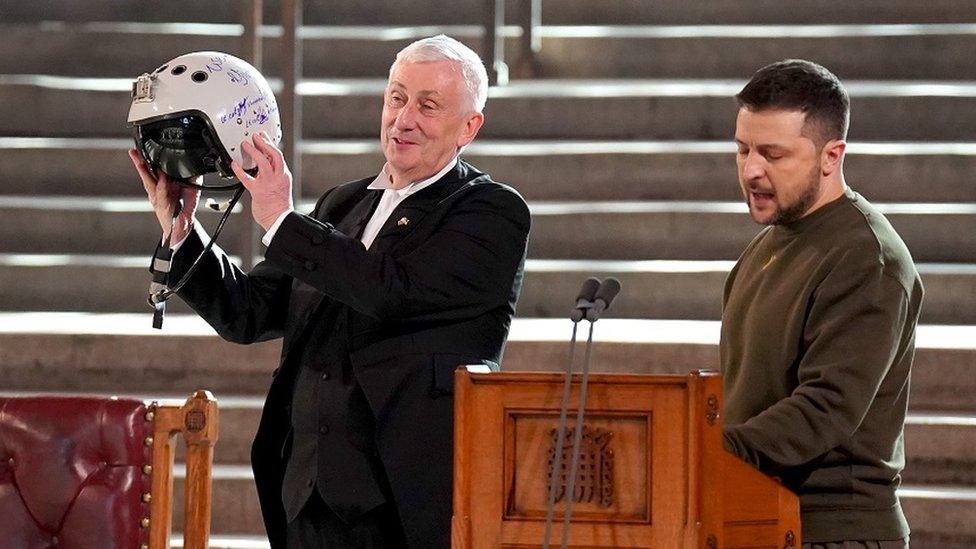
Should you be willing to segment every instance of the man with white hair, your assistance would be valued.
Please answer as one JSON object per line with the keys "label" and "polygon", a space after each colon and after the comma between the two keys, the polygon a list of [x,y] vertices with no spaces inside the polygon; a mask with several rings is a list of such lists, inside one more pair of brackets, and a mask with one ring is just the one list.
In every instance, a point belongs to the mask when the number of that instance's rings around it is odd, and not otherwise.
{"label": "man with white hair", "polygon": [[[235,173],[251,194],[253,219],[265,229],[266,260],[244,274],[218,248],[208,255],[179,294],[227,340],[244,343],[284,337],[281,362],[274,375],[252,450],[252,463],[271,548],[446,548],[450,546],[453,449],[453,374],[460,364],[484,364],[497,369],[520,289],[530,218],[524,200],[511,188],[496,182],[458,157],[483,125],[488,76],[478,55],[457,41],[442,35],[416,41],[396,55],[385,92],[380,137],[386,163],[378,175],[340,185],[325,193],[309,216],[293,211],[291,175],[279,150],[262,134],[240,147],[258,163],[258,173],[253,177],[234,164]],[[147,170],[137,155],[132,155],[165,232],[169,231],[174,202],[181,194],[185,205],[173,229],[172,242],[179,242],[169,277],[179,279],[203,248],[206,239],[192,217],[199,195]]]}

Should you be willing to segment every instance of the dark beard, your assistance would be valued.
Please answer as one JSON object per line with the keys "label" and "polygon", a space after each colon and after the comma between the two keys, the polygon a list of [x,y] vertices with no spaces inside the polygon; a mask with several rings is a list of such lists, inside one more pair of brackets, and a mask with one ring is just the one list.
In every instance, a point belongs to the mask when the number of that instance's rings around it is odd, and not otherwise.
{"label": "dark beard", "polygon": [[818,198],[820,190],[819,185],[819,167],[815,167],[809,177],[807,186],[804,188],[803,192],[793,204],[779,211],[766,225],[777,225],[790,224],[801,219]]}

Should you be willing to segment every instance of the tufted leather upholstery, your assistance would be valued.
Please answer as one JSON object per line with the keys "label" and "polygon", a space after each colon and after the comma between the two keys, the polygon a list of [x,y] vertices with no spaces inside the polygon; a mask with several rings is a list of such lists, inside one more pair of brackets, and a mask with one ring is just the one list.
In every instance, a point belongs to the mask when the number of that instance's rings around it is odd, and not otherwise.
{"label": "tufted leather upholstery", "polygon": [[37,396],[0,398],[0,549],[134,549],[148,542],[148,531],[140,525],[141,518],[149,516],[149,505],[142,502],[142,494],[150,491],[151,477],[144,475],[143,466],[151,462],[151,450],[144,443],[145,438],[152,435],[152,424],[146,421],[146,405],[140,401],[114,398]]}

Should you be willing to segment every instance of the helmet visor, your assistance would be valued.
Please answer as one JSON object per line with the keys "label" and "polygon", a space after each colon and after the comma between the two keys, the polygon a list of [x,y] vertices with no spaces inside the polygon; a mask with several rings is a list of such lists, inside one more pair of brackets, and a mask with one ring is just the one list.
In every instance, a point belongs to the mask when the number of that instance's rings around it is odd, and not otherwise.
{"label": "helmet visor", "polygon": [[152,167],[162,171],[171,178],[179,180],[187,180],[209,173],[217,172],[222,159],[220,151],[206,121],[200,116],[192,114],[184,114],[177,117],[160,120],[141,125],[136,125],[136,144]]}

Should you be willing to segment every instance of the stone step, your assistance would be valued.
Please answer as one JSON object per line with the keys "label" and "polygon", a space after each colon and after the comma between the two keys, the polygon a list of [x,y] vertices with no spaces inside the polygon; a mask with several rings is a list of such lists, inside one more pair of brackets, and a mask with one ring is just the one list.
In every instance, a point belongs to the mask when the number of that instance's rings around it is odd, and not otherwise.
{"label": "stone step", "polygon": [[794,3],[786,3],[773,0],[742,0],[732,3],[715,0],[684,2],[680,0],[659,0],[649,9],[645,0],[616,0],[612,3],[582,2],[575,0],[543,0],[542,5],[542,20],[548,24],[682,24],[693,25],[705,23],[726,24],[827,23],[890,23],[953,22],[976,21],[971,5],[962,0],[937,0],[925,3],[925,7],[902,0],[864,0],[842,4],[828,0],[816,0]]}
{"label": "stone step", "polygon": [[[745,80],[537,80],[517,82],[490,90],[483,137],[532,139],[553,137],[581,139],[690,139],[694,140],[729,139],[734,133],[735,103],[730,99],[744,86]],[[976,98],[976,87],[963,82],[848,81],[846,86],[852,97],[851,138],[862,140],[971,140],[976,122],[976,113],[969,121],[967,108]],[[343,137],[375,137],[379,121],[378,102],[385,82],[370,80],[347,88],[327,82],[310,82],[300,88],[307,109],[305,121],[314,113],[322,113],[333,124],[306,124],[306,137],[316,138],[338,136],[332,128],[343,128]],[[375,113],[370,119],[361,113]]]}
{"label": "stone step", "polygon": [[903,475],[905,482],[912,484],[935,484],[976,486],[976,454],[972,451],[976,444],[976,417],[970,416],[917,412],[910,413],[906,421],[905,440],[907,464]]}
{"label": "stone step", "polygon": [[[718,202],[559,202],[530,204],[533,220],[529,249],[530,258],[569,259],[583,257],[597,259],[725,259],[737,257],[760,229],[745,212],[745,204]],[[969,237],[976,229],[976,204],[878,204],[881,210],[906,242],[917,262],[964,262],[976,257],[976,240]]]}
{"label": "stone step", "polygon": [[[976,542],[976,538],[961,536],[932,534],[925,530],[911,532],[911,547],[918,549],[971,549]],[[270,545],[265,535],[244,536],[216,535],[210,537],[209,548],[214,549],[270,549]],[[182,539],[174,538],[172,545],[173,548],[183,547]],[[966,520],[973,520],[968,515],[964,515]]]}
{"label": "stone step", "polygon": [[[263,395],[281,353],[279,341],[243,346],[220,341],[201,319],[186,315],[168,315],[162,331],[151,329],[151,314],[37,313],[0,313],[0,375],[6,391],[137,392],[143,393],[188,394],[199,388],[211,389],[216,395]],[[677,373],[718,367],[719,322],[713,321],[606,319],[596,324],[592,372]],[[914,410],[976,412],[976,379],[970,374],[976,365],[976,326],[919,326],[910,401]],[[511,371],[562,371],[572,323],[561,319],[515,318],[503,362],[503,369]]]}
{"label": "stone step", "polygon": [[[975,25],[874,25],[776,26],[765,25],[723,26],[631,26],[540,27],[541,48],[537,57],[539,76],[551,78],[740,78],[767,64],[787,58],[811,59],[825,66],[844,80],[859,78],[925,78],[968,79],[973,69],[966,54],[976,42]],[[907,67],[891,62],[886,53],[893,51],[903,52]],[[938,63],[931,63],[931,56],[938,51],[945,55]],[[862,54],[868,59],[877,59],[862,65],[858,60]],[[851,56],[850,51],[858,51],[858,56]]]}
{"label": "stone step", "polygon": [[[147,300],[150,276],[148,271],[150,250],[145,256],[76,255],[54,254],[0,254],[0,286],[17,290],[0,295],[0,310],[15,311],[138,312],[150,311]],[[192,312],[180,299],[173,299],[167,303],[167,312]]]}
{"label": "stone step", "polygon": [[[464,158],[501,181],[512,184],[529,200],[741,200],[741,193],[736,182],[734,148],[730,141],[649,141],[503,140],[479,139],[465,150]],[[144,191],[124,151],[132,146],[132,139],[0,137],[0,193],[15,195],[57,195],[142,196]],[[976,188],[971,183],[972,173],[976,173],[976,143],[884,142],[854,142],[849,145],[844,167],[848,183],[871,200],[883,202],[976,202]],[[302,145],[302,187],[305,198],[314,199],[331,186],[375,174],[384,163],[377,138],[353,140],[306,140]],[[98,166],[97,177],[91,167]]]}
{"label": "stone step", "polygon": [[[732,140],[736,106],[731,98],[741,89],[746,80],[532,80],[491,88],[482,137],[501,139],[565,139]],[[131,78],[79,78],[38,75],[0,75],[0,135],[52,137],[120,137],[129,133],[124,120],[129,107]],[[976,83],[953,81],[890,81],[846,81],[852,100],[851,139],[867,141],[899,140],[945,141],[974,141],[976,122]],[[305,138],[376,138],[384,79],[303,80],[296,88],[302,99]]]}
{"label": "stone step", "polygon": [[[902,476],[905,484],[934,484],[976,486],[976,457],[971,450],[976,444],[976,416],[934,412],[912,411],[906,420],[905,437],[907,463]],[[250,452],[251,444],[259,422],[264,400],[263,396],[246,396],[222,395],[218,397],[220,426],[219,439],[214,450],[214,464],[246,464],[250,462]],[[186,397],[130,393],[114,395],[170,404],[180,405]],[[175,458],[179,462],[185,459],[184,445],[179,445]],[[4,391],[4,395],[20,396],[32,393]]]}
{"label": "stone step", "polygon": [[[913,543],[920,542],[931,536],[940,541],[953,541],[952,537],[944,536],[952,530],[933,526],[931,517],[926,515],[942,499],[965,505],[967,488],[976,482],[974,457],[970,450],[976,441],[976,417],[915,412],[909,414],[906,424],[906,450],[908,461],[903,477],[907,484],[901,492],[904,504],[913,526]],[[256,496],[248,463],[250,440],[256,428],[263,399],[259,397],[219,397],[221,430],[215,451],[213,529],[214,534],[262,534],[263,530],[240,518],[251,514],[256,508]],[[183,470],[179,462],[176,471],[176,501],[182,501]],[[953,513],[952,525],[970,514]],[[229,540],[216,540],[210,547],[224,547]],[[181,524],[182,512],[178,509],[175,524]],[[148,395],[124,394],[131,397],[151,399]],[[183,460],[182,448],[177,455],[177,462]],[[247,547],[251,545],[226,545],[228,547]],[[171,402],[167,398],[156,398],[162,402]],[[172,402],[180,402],[180,397],[173,397]]]}
{"label": "stone step", "polygon": [[[553,260],[531,259],[527,262],[522,294],[518,303],[517,316],[524,317],[559,318],[568,315],[568,305],[573,302],[582,280],[589,276],[601,278],[612,276],[621,280],[622,292],[612,306],[612,317],[617,318],[657,318],[699,320],[720,320],[724,283],[734,261],[684,261],[658,260],[638,261],[616,260]],[[968,296],[976,296],[976,264],[918,264],[926,292],[920,322],[932,324],[976,324],[976,299]]]}
{"label": "stone step", "polygon": [[[925,526],[918,530],[913,529],[911,537],[911,547],[918,549],[971,549],[976,542],[976,538],[966,535],[942,534],[930,532]],[[210,549],[270,549],[270,545],[265,535],[242,536],[217,535],[211,536],[209,545]],[[963,521],[970,521],[973,517],[964,510],[962,515]],[[174,538],[173,547],[183,547],[182,540]],[[903,500],[906,504],[918,506],[917,502],[908,503],[907,500]],[[922,516],[922,521],[927,517]]]}
{"label": "stone step", "polygon": [[[760,229],[745,212],[747,207],[739,202],[616,201],[612,202],[534,202],[529,205],[534,220],[528,249],[530,257],[544,259],[728,259],[737,257]],[[0,248],[10,253],[54,253],[137,254],[150,253],[160,231],[147,200],[137,198],[0,196],[0,210],[7,222],[0,226]],[[925,204],[876,204],[904,239],[916,261],[960,263],[976,261],[976,240],[969,236],[976,233],[976,204]],[[243,215],[236,215],[228,222],[220,241],[227,250],[239,250],[246,231],[251,229]],[[200,218],[207,228],[217,224],[215,212],[207,211]],[[300,211],[311,211],[311,203],[298,205]]]}
{"label": "stone step", "polygon": [[[212,533],[209,539],[208,546],[209,549],[270,549],[270,544],[266,535],[225,535]],[[184,546],[181,533],[175,531],[171,540],[171,547],[176,548],[183,548]]]}
{"label": "stone step", "polygon": [[[912,547],[948,547],[957,544],[976,542],[976,490],[956,486],[904,485],[898,492],[907,518],[912,528]],[[264,529],[250,468],[245,466],[219,466],[214,468],[212,523],[212,532],[239,535],[263,535]],[[176,481],[175,497],[182,498],[182,478]],[[182,509],[174,513],[174,524],[182,524]]]}
{"label": "stone step", "polygon": [[[774,0],[739,0],[733,3],[716,0],[685,2],[681,0],[658,0],[650,10],[645,0],[616,0],[612,3],[571,0],[544,0],[541,4],[542,21],[547,24],[695,24],[872,23],[909,23],[976,22],[976,17],[968,0],[932,0],[922,3],[912,0],[861,0],[857,2],[839,3],[829,0],[812,0],[800,3],[785,3]],[[240,2],[233,0],[214,0],[198,4],[161,3],[148,11],[140,0],[82,1],[36,0],[32,2],[11,2],[0,7],[1,20],[12,22],[28,22],[46,20],[75,21],[237,22],[240,18]],[[373,3],[365,10],[360,0],[332,0],[328,3],[304,2],[304,21],[310,24],[372,25],[406,25],[483,24],[484,0],[426,0],[422,9],[417,9],[416,0],[389,0]],[[279,22],[280,0],[263,0],[264,20],[269,23]],[[514,22],[518,0],[506,0],[507,22]]]}
{"label": "stone step", "polygon": [[[11,252],[67,253],[82,252],[105,253],[130,252],[151,254],[161,234],[161,229],[147,200],[140,198],[80,197],[9,197],[0,197],[0,210],[9,222],[0,227],[0,247]],[[220,236],[220,244],[230,250],[241,250],[245,230],[251,230],[252,220],[241,215],[242,209],[238,204]],[[221,214],[201,207],[200,221],[210,230],[215,228]]]}
{"label": "stone step", "polygon": [[962,549],[976,545],[976,490],[951,486],[903,486],[899,493],[904,511],[912,530],[911,537],[911,547]]}
{"label": "stone step", "polygon": [[[844,79],[974,79],[976,68],[969,60],[969,52],[976,48],[976,24],[881,25],[724,25],[696,26],[628,25],[538,26],[541,48],[538,57],[538,76],[554,78],[743,78],[765,64],[785,58],[815,59]],[[233,23],[185,25],[134,23],[84,23],[70,22],[8,23],[0,25],[0,73],[15,74],[43,73],[69,76],[133,77],[187,51],[223,51],[242,56],[241,26]],[[397,52],[416,38],[442,33],[453,35],[477,51],[482,51],[483,29],[475,25],[404,27],[378,26],[302,26],[303,74],[307,77],[385,77]],[[281,27],[262,27],[265,75],[281,75]],[[517,47],[519,28],[508,28],[506,48],[508,65],[515,67],[519,54]]]}
{"label": "stone step", "polygon": [[[144,72],[150,72],[168,60],[189,51],[220,51],[243,57],[242,27],[237,24],[181,24],[44,22],[0,25],[0,54],[7,59],[0,61],[0,74],[50,74],[70,76],[122,77],[133,78]],[[308,77],[385,77],[397,52],[412,41],[432,34],[449,33],[480,52],[483,30],[476,26],[394,27],[307,27],[301,27],[303,74]],[[262,71],[267,77],[281,75],[281,27],[262,27],[263,64]],[[19,55],[17,60],[12,59],[14,52],[31,52]],[[97,58],[84,52],[99,51]]]}
{"label": "stone step", "polygon": [[[703,202],[559,202],[531,204],[533,229],[528,250],[532,258],[569,259],[580,257],[599,259],[723,259],[736,257],[760,228],[744,213],[745,205],[737,203]],[[957,262],[973,256],[973,244],[968,237],[953,237],[951,233],[976,221],[974,205],[922,204],[878,205],[905,240],[917,261],[936,261]]]}
{"label": "stone step", "polygon": [[[264,535],[265,530],[253,478],[253,474],[249,465],[231,465],[222,464],[213,466],[212,476],[211,533],[243,535]],[[174,501],[182,503],[184,495],[185,472],[182,464],[178,464],[174,474]],[[183,523],[184,511],[181,505],[175,505],[173,516],[173,525],[178,530]]]}
{"label": "stone step", "polygon": [[[517,310],[518,317],[558,318],[565,316],[582,280],[588,276],[613,276],[621,280],[624,291],[612,307],[615,318],[660,318],[717,321],[721,316],[721,302],[724,283],[733,261],[681,261],[659,260],[636,261],[554,260],[530,259],[527,263],[522,293]],[[0,311],[147,312],[148,258],[141,256],[120,256],[36,254],[0,254],[0,287],[17,288],[0,296]],[[928,264],[918,265],[926,292],[921,322],[933,324],[976,324],[976,264]],[[189,308],[177,298],[168,304],[168,312],[189,312]]]}
{"label": "stone step", "polygon": [[[266,536],[261,535],[251,536],[227,536],[219,535],[210,537],[209,548],[214,549],[271,549]],[[913,533],[911,539],[911,547],[918,549],[971,549],[972,544],[964,539],[955,541],[949,539],[930,536],[924,532],[917,534]],[[181,539],[174,539],[172,547],[183,547]]]}

